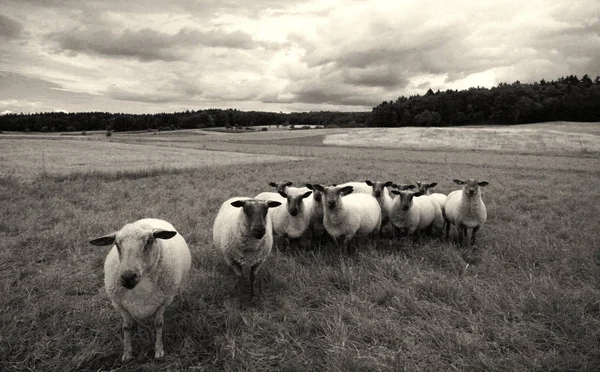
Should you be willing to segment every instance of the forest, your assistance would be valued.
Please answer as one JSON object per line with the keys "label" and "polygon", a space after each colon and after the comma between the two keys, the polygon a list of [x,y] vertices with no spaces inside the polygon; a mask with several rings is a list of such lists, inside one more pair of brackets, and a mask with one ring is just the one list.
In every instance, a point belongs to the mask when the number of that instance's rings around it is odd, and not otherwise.
{"label": "forest", "polygon": [[171,113],[141,114],[98,112],[88,112],[72,113],[54,112],[23,114],[11,114],[0,116],[0,131],[51,132],[104,130],[113,131],[167,130],[220,127],[233,128],[276,125],[296,128],[307,125],[315,125],[327,127],[380,127],[435,126],[442,127],[468,125],[505,125],[552,121],[580,121],[591,122],[600,121],[600,75],[593,80],[588,75],[578,78],[575,74],[549,81],[543,80],[533,83],[501,83],[491,88],[474,87],[466,90],[427,91],[424,95],[401,96],[395,100],[385,101],[375,107],[369,112],[343,112],[321,111],[282,113],[255,111],[242,111],[235,109],[205,109]]}

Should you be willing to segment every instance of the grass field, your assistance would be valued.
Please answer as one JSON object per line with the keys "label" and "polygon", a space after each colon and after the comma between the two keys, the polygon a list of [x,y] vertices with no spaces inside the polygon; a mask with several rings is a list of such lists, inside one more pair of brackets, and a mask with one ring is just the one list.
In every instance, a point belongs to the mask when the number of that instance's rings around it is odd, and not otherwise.
{"label": "grass field", "polygon": [[[116,135],[85,140],[1,138],[0,232],[3,242],[0,252],[0,371],[96,371],[103,370],[152,371],[176,370],[221,371],[257,370],[264,371],[600,371],[600,156],[592,151],[584,154],[559,149],[536,153],[489,151],[472,149],[426,150],[325,146],[322,140],[337,133],[311,130],[278,139],[276,132],[237,134],[234,140],[228,134],[200,135],[175,132],[169,135]],[[455,189],[452,178],[482,178],[490,182],[483,195],[488,209],[488,220],[478,236],[478,244],[473,250],[428,237],[419,243],[382,237],[359,247],[355,255],[342,256],[333,246],[273,251],[258,276],[260,290],[256,305],[239,307],[236,277],[210,243],[212,223],[220,204],[231,195],[253,195],[268,189],[267,181],[288,179],[297,183],[338,183],[349,180],[437,181],[439,193]],[[122,350],[121,321],[104,294],[102,266],[109,249],[88,245],[88,239],[111,231],[141,217],[161,217],[173,223],[187,240],[193,255],[193,268],[188,289],[165,313],[165,358],[153,361],[153,325],[141,322],[133,334],[134,360],[123,366],[119,361]],[[40,150],[45,152],[47,178],[40,173]],[[139,157],[152,159],[150,168],[139,167]],[[73,167],[73,159],[86,164],[85,168]]]}

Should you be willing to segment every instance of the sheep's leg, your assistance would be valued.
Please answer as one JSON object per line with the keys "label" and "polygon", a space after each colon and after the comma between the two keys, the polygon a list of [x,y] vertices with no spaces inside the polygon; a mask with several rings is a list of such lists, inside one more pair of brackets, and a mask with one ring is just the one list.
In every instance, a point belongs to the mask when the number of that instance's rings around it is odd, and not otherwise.
{"label": "sheep's leg", "polygon": [[160,359],[164,356],[163,335],[164,314],[165,308],[166,310],[166,305],[161,305],[158,309],[155,314],[154,323],[156,332],[155,353],[155,359]]}
{"label": "sheep's leg", "polygon": [[446,221],[445,224],[445,240],[447,241],[449,238],[449,233],[451,225],[450,223]]}
{"label": "sheep's leg", "polygon": [[119,305],[113,303],[121,315],[123,319],[123,327],[122,325],[123,333],[123,354],[121,359],[123,362],[127,362],[133,358],[132,354],[131,337],[131,332],[133,327],[134,321],[133,317],[124,308]]}
{"label": "sheep's leg", "polygon": [[475,245],[476,238],[476,234],[480,227],[479,226],[472,229],[471,238],[471,245]]}
{"label": "sheep's leg", "polygon": [[457,226],[457,227],[459,234],[459,245],[462,245],[465,238],[466,233],[466,229],[464,226],[460,225]]}
{"label": "sheep's leg", "polygon": [[249,274],[250,282],[250,289],[251,297],[254,298],[255,294],[256,275],[262,265],[263,261],[259,263],[254,265],[251,269]]}

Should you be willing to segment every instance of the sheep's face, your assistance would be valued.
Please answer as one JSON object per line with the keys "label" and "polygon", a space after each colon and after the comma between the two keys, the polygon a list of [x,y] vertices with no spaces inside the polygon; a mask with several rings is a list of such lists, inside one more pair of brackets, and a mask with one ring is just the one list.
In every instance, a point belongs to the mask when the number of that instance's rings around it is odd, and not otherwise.
{"label": "sheep's face", "polygon": [[323,195],[323,203],[325,207],[331,210],[335,210],[341,203],[341,198],[346,195],[351,194],[355,189],[351,186],[346,186],[341,188],[336,186],[332,186],[324,187],[321,185],[313,185],[316,190],[320,191]]}
{"label": "sheep's face", "polygon": [[372,196],[373,196],[378,199],[382,197],[384,193],[386,187],[392,186],[393,185],[393,181],[381,182],[373,182],[369,180],[364,181],[367,185],[372,187]]}
{"label": "sheep's face", "polygon": [[311,190],[312,190],[313,194],[313,198],[315,202],[320,203],[322,202],[322,192],[313,187],[313,185],[311,184],[306,184],[306,187]]}
{"label": "sheep's face", "polygon": [[270,182],[269,184],[270,186],[275,187],[277,192],[285,192],[286,188],[292,185],[294,183],[290,181],[279,181],[277,182]]}
{"label": "sheep's face", "polygon": [[281,196],[287,199],[287,207],[288,213],[292,216],[296,216],[304,209],[303,199],[311,195],[313,191],[308,191],[304,193],[300,193],[294,190],[288,189],[288,193],[281,191],[279,193]]}
{"label": "sheep's face", "polygon": [[431,193],[431,189],[437,185],[437,183],[428,183],[417,181],[416,180],[417,190],[418,191],[422,192],[425,195],[430,195]]}
{"label": "sheep's face", "polygon": [[412,207],[413,203],[413,198],[416,197],[423,195],[420,191],[415,192],[411,191],[407,191],[393,190],[392,192],[397,195],[399,196],[400,200],[399,199],[400,208],[405,211],[407,211]]}
{"label": "sheep's face", "polygon": [[121,285],[128,289],[133,289],[144,276],[147,271],[154,266],[158,252],[156,244],[156,239],[170,239],[175,236],[178,232],[159,229],[153,229],[149,226],[144,228],[133,224],[128,224],[119,231],[90,241],[91,244],[98,245],[106,245],[115,244],[119,255],[121,279]]}
{"label": "sheep's face", "polygon": [[480,193],[480,189],[478,188],[487,186],[489,183],[485,181],[480,181],[476,179],[469,179],[465,181],[454,179],[453,182],[459,185],[463,185],[463,193],[467,195],[468,196],[474,196]]}
{"label": "sheep's face", "polygon": [[255,239],[262,239],[266,232],[266,221],[268,209],[274,207],[280,206],[282,203],[275,201],[266,201],[254,199],[249,199],[245,200],[238,200],[231,203],[231,205],[237,208],[242,208],[248,230]]}

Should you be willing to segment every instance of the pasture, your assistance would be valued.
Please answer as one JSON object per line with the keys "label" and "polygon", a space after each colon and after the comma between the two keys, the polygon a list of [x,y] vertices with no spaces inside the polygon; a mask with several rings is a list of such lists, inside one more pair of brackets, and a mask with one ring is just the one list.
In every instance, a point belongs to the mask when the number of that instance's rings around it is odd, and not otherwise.
{"label": "pasture", "polygon": [[[328,141],[356,132],[337,129],[229,134],[185,131],[156,135],[146,133],[105,136],[34,138],[0,134],[0,235],[3,241],[0,250],[0,370],[86,371],[241,370],[280,371],[322,370],[333,371],[600,371],[600,155],[593,148],[581,151],[581,143],[555,140],[537,149],[518,141],[532,137],[514,126],[507,150],[452,146],[452,142],[424,149],[400,145],[403,135],[394,136],[395,145],[374,146],[372,142],[332,144]],[[296,249],[274,249],[258,275],[258,296],[255,305],[239,306],[237,278],[212,245],[212,223],[222,202],[233,195],[252,196],[270,189],[267,181],[292,180],[296,185],[365,180],[439,182],[436,191],[447,193],[457,188],[452,179],[473,177],[491,182],[482,192],[489,216],[473,249],[427,237],[417,244],[408,238],[392,239],[388,234],[358,247],[356,254],[342,255],[333,245],[309,246]],[[103,263],[109,248],[92,246],[87,241],[143,217],[168,219],[186,239],[192,252],[193,266],[187,289],[166,311],[164,330],[165,358],[154,361],[154,329],[150,321],[139,323],[133,333],[134,360],[124,365],[119,361],[122,350],[121,319],[104,295]],[[590,134],[590,147],[600,144],[596,122],[579,126],[577,132]],[[522,126],[523,130],[568,131],[570,123]],[[466,132],[493,144],[496,132],[470,129]],[[384,129],[360,129],[363,138],[379,138]]]}

